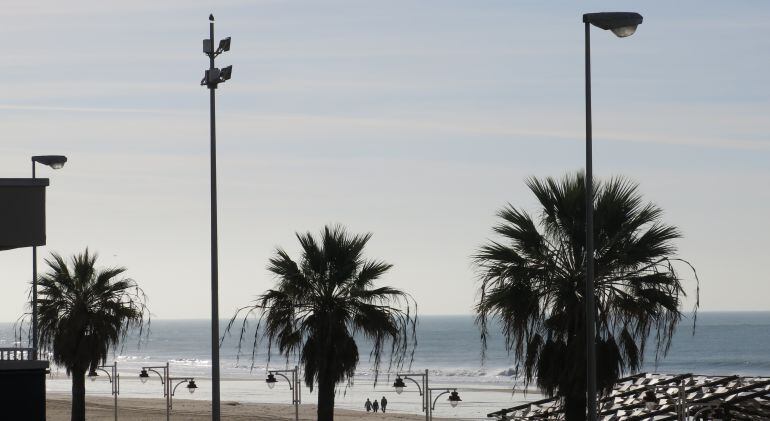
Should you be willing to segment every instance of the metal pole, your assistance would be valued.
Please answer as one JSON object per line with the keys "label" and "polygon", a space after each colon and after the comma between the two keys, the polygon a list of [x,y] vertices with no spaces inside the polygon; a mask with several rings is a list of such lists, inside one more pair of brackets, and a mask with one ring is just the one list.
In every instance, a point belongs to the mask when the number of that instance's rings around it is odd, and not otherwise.
{"label": "metal pole", "polygon": [[294,393],[295,415],[295,421],[299,421],[299,416],[298,412],[299,408],[299,387],[298,366],[295,366],[294,371]]}
{"label": "metal pole", "polygon": [[118,383],[117,363],[118,362],[114,361],[113,366],[113,385],[114,407],[114,421],[118,421],[118,392],[119,394]]}
{"label": "metal pole", "polygon": [[429,379],[429,370],[425,368],[424,385],[424,393],[423,393],[425,400],[425,407],[426,421],[431,421],[432,417],[430,405],[430,399],[429,382],[428,377]]}
{"label": "metal pole", "polygon": [[166,417],[167,421],[170,421],[171,396],[170,381],[170,375],[169,364],[167,361],[164,371],[164,383],[166,399]]}
{"label": "metal pole", "polygon": [[[220,421],[220,364],[218,341],[219,336],[218,313],[218,253],[217,230],[217,195],[216,172],[216,136],[215,113],[215,94],[216,84],[209,83],[210,95],[210,126],[211,136],[210,141],[211,177],[211,314],[211,342],[212,364],[212,421]],[[214,21],[212,15],[210,21],[210,74],[213,74],[215,66],[214,57]]]}
{"label": "metal pole", "polygon": [[[38,360],[38,335],[37,300],[37,285],[38,281],[37,272],[37,257],[36,246],[33,246],[32,267],[32,273],[33,277],[32,286],[32,345],[33,351],[32,360]],[[33,159],[32,164],[32,178],[36,179],[35,166],[35,162]]]}
{"label": "metal pole", "polygon": [[[116,388],[114,395],[114,417],[115,421],[118,421],[118,394],[117,385]],[[117,380],[117,373],[116,375],[116,382]]]}
{"label": "metal pole", "polygon": [[585,176],[586,196],[586,291],[585,295],[586,307],[586,344],[587,360],[586,364],[587,398],[586,404],[587,408],[588,421],[596,421],[597,413],[596,391],[597,387],[596,381],[595,328],[594,277],[594,249],[593,226],[593,193],[592,144],[591,95],[590,52],[590,24],[585,22],[585,71],[586,101],[586,172]]}

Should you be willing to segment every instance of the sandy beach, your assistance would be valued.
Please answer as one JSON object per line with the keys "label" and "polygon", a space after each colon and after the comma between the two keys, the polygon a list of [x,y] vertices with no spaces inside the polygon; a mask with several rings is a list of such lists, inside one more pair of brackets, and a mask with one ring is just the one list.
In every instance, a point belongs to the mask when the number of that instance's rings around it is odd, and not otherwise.
{"label": "sandy beach", "polygon": [[[294,407],[289,405],[240,403],[231,401],[222,401],[222,418],[228,420],[276,421],[287,420],[294,420]],[[129,421],[153,421],[165,419],[165,399],[118,398],[118,419]],[[210,421],[210,401],[175,399],[171,413],[171,420]],[[424,420],[424,415],[369,413],[338,409],[335,412],[335,420],[348,421],[367,419],[386,421]],[[86,419],[90,421],[114,421],[113,399],[109,397],[87,397]],[[49,394],[47,401],[47,420],[52,421],[70,421],[70,396]],[[315,421],[316,407],[311,404],[300,405],[300,420]],[[443,419],[433,417],[437,421]]]}

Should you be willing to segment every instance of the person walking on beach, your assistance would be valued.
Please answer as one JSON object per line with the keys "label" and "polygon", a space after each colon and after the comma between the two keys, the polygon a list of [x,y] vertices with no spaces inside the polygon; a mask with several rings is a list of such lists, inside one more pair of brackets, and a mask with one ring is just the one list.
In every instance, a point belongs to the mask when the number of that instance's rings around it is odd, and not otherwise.
{"label": "person walking on beach", "polygon": [[375,398],[375,400],[372,404],[373,412],[376,413],[378,412],[379,408],[379,404],[377,400]]}
{"label": "person walking on beach", "polygon": [[386,411],[386,407],[388,402],[386,398],[383,396],[380,401],[381,408],[383,413],[387,412]]}
{"label": "person walking on beach", "polygon": [[372,404],[369,398],[367,398],[365,403],[364,405],[367,413],[371,411],[372,409]]}

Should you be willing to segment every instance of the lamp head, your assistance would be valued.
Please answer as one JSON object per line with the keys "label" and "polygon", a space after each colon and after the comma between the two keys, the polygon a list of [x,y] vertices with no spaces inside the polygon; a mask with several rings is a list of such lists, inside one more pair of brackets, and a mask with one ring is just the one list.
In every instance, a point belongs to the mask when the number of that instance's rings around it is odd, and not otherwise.
{"label": "lamp head", "polygon": [[146,383],[149,378],[149,375],[146,369],[142,369],[139,376],[142,383]]}
{"label": "lamp head", "polygon": [[64,166],[67,161],[67,157],[62,155],[44,155],[42,156],[32,156],[32,161],[38,163],[49,166],[54,169],[60,169]]}
{"label": "lamp head", "polygon": [[599,13],[588,13],[583,15],[583,22],[588,23],[605,30],[611,30],[617,37],[626,37],[634,34],[638,25],[642,24],[643,18],[640,14],[633,12],[601,12]]}
{"label": "lamp head", "polygon": [[453,391],[450,395],[448,399],[448,400],[450,404],[453,408],[458,406],[457,405],[463,400],[459,397],[459,395],[457,391]]}
{"label": "lamp head", "polygon": [[191,379],[188,383],[186,387],[189,393],[192,394],[196,391],[197,387],[196,383],[195,383],[194,379]]}
{"label": "lamp head", "polygon": [[91,381],[95,381],[98,376],[98,373],[93,369],[91,369],[88,373],[87,375],[88,377]]}
{"label": "lamp head", "polygon": [[401,394],[406,386],[406,385],[403,380],[400,376],[397,376],[397,377],[393,385],[397,394]]}
{"label": "lamp head", "polygon": [[266,380],[265,380],[267,384],[270,389],[273,389],[275,385],[278,381],[272,373],[269,373],[269,374]]}

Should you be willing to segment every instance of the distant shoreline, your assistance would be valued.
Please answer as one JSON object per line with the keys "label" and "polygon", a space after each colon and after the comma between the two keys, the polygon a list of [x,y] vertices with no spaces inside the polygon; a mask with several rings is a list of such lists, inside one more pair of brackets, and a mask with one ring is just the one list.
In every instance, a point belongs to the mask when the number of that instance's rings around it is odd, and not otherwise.
{"label": "distant shoreline", "polygon": [[[766,310],[698,310],[698,315],[750,314],[766,314],[770,315],[770,309]],[[466,314],[418,314],[418,318],[469,318],[476,317],[476,315],[471,313]],[[175,322],[207,322],[210,320],[206,318],[153,318],[152,321]],[[692,313],[691,309],[684,308],[683,313],[685,319],[689,318],[688,316]],[[220,318],[220,324],[225,324],[229,322],[231,318]],[[16,320],[10,321],[0,321],[0,324],[5,324],[10,325],[14,324]]]}

